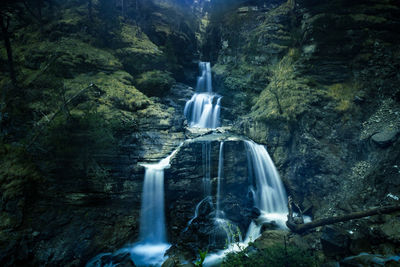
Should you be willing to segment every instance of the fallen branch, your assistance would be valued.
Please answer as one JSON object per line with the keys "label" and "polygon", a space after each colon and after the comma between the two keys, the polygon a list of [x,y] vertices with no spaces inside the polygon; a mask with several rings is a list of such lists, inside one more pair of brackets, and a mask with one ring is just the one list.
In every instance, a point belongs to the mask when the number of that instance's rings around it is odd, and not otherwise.
{"label": "fallen branch", "polygon": [[[320,219],[314,221],[309,223],[305,223],[297,224],[295,218],[289,212],[288,219],[286,223],[287,227],[294,232],[298,233],[302,233],[306,231],[317,227],[351,220],[381,214],[386,214],[395,212],[400,210],[400,205],[394,205],[390,206],[380,207],[375,208],[365,211],[354,212],[344,215],[331,217]],[[288,206],[290,206],[289,210],[292,210],[291,205],[291,198],[288,203]]]}

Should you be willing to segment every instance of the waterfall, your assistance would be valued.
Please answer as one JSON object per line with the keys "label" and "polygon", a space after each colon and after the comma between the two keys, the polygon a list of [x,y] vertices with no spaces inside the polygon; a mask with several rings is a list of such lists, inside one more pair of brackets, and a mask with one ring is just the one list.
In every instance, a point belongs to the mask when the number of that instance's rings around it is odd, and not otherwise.
{"label": "waterfall", "polygon": [[211,194],[211,142],[204,142],[202,145],[202,154],[203,168],[203,172],[204,176],[203,177],[203,192],[205,197],[210,196]]}
{"label": "waterfall", "polygon": [[223,147],[224,143],[223,140],[220,144],[219,158],[218,167],[217,189],[216,204],[216,219],[218,219],[220,218],[222,214],[220,213],[222,212],[220,208],[221,186],[221,180],[223,176]]}
{"label": "waterfall", "polygon": [[140,239],[145,242],[152,243],[165,243],[166,239],[165,229],[164,206],[164,170],[156,168],[153,166],[147,166],[145,172],[141,210],[140,227]]}
{"label": "waterfall", "polygon": [[252,141],[245,141],[247,153],[249,173],[249,177],[252,185],[251,185],[250,189],[253,194],[255,206],[265,213],[283,213],[287,214],[287,198],[285,189],[275,166],[267,151],[263,145],[256,144]]}
{"label": "waterfall", "polygon": [[199,213],[200,206],[206,201],[209,202],[211,202],[210,196],[207,196],[198,203],[195,208],[195,213],[193,217],[191,218],[187,224],[187,227],[182,231],[185,232],[189,229],[189,227],[194,220],[198,217]]}
{"label": "waterfall", "polygon": [[199,62],[199,67],[201,74],[197,79],[196,91],[202,92],[200,91],[212,93],[212,84],[211,71],[211,67],[210,62]]}
{"label": "waterfall", "polygon": [[140,227],[139,242],[129,246],[120,249],[114,253],[103,253],[96,256],[87,263],[85,267],[97,267],[116,266],[120,263],[114,263],[112,257],[118,258],[119,255],[130,254],[132,260],[136,266],[161,266],[165,259],[164,255],[166,251],[171,245],[167,243],[166,234],[165,218],[164,209],[164,170],[170,167],[170,160],[177,152],[182,144],[167,157],[155,164],[142,164],[145,169],[141,208]]}
{"label": "waterfall", "polygon": [[219,150],[218,170],[217,185],[216,200],[215,223],[218,229],[222,229],[226,236],[226,240],[227,246],[242,239],[240,233],[239,227],[229,220],[225,218],[224,212],[222,211],[220,206],[221,194],[221,184],[223,176],[224,158],[223,159],[224,154],[223,152],[224,142],[221,140]]}
{"label": "waterfall", "polygon": [[[287,198],[285,189],[275,166],[267,151],[263,145],[259,145],[252,141],[244,141],[246,150],[248,164],[250,188],[249,189],[253,195],[254,205],[262,212],[257,222],[251,222],[248,228],[244,242],[230,244],[227,249],[209,255],[204,262],[204,266],[218,266],[227,253],[240,251],[246,247],[248,243],[253,241],[260,236],[262,222],[275,221],[280,227],[285,228],[286,217],[288,213],[287,206]],[[217,219],[223,227],[225,219]],[[223,156],[220,148],[220,164]],[[217,206],[219,206],[218,202],[219,188],[217,194]]]}
{"label": "waterfall", "polygon": [[196,92],[192,97],[186,104],[184,110],[184,114],[188,121],[190,127],[205,128],[216,128],[220,126],[220,102],[222,97],[213,93],[212,86],[211,67],[209,62],[200,62],[199,67],[201,74],[197,79]]}
{"label": "waterfall", "polygon": [[166,250],[171,246],[167,242],[166,238],[164,206],[164,169],[170,167],[170,160],[175,154],[179,148],[179,147],[167,157],[156,164],[142,164],[145,168],[145,174],[143,188],[141,209],[140,228],[139,242],[135,244],[130,250],[131,257],[137,266],[160,266],[165,259],[164,255]]}

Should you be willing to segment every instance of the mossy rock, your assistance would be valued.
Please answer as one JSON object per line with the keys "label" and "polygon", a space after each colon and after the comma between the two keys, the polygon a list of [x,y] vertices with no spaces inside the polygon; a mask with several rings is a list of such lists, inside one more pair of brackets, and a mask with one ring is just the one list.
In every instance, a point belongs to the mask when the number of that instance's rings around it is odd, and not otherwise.
{"label": "mossy rock", "polygon": [[122,68],[122,65],[116,57],[114,57],[112,53],[104,49],[100,49],[93,46],[78,39],[68,38],[63,38],[57,42],[51,42],[47,41],[36,43],[31,46],[23,48],[26,52],[21,54],[22,55],[21,61],[25,62],[24,64],[38,69],[41,65],[41,63],[47,61],[44,59],[51,57],[55,58],[52,71],[58,76],[61,77],[71,78],[80,73],[86,73],[92,71],[115,71]]}
{"label": "mossy rock", "polygon": [[122,63],[125,70],[132,74],[136,74],[141,72],[150,70],[159,65],[163,64],[164,58],[163,52],[157,47],[139,27],[131,25],[125,24],[122,27],[120,35],[120,48],[116,49],[116,54]]}
{"label": "mossy rock", "polygon": [[170,89],[175,82],[170,73],[156,70],[155,71],[151,71],[143,73],[135,80],[136,86],[144,93],[149,96],[162,96],[166,94]]}
{"label": "mossy rock", "polygon": [[123,71],[119,71],[111,73],[100,72],[94,75],[86,74],[78,75],[76,78],[65,81],[65,86],[70,90],[70,95],[87,86],[91,83],[95,84],[98,87],[105,93],[99,100],[100,105],[108,105],[116,109],[120,109],[132,112],[146,108],[150,103],[149,99],[132,85],[132,81],[133,79],[131,75]]}

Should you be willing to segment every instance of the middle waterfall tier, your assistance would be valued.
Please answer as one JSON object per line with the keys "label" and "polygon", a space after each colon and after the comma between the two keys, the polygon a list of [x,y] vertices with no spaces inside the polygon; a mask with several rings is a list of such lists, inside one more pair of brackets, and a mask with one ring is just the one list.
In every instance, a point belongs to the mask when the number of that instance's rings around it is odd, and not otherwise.
{"label": "middle waterfall tier", "polygon": [[220,103],[222,97],[212,92],[211,69],[209,62],[200,62],[199,67],[201,74],[197,79],[196,92],[192,97],[186,104],[184,110],[184,114],[188,121],[190,127],[205,128],[212,128],[214,129],[220,126]]}

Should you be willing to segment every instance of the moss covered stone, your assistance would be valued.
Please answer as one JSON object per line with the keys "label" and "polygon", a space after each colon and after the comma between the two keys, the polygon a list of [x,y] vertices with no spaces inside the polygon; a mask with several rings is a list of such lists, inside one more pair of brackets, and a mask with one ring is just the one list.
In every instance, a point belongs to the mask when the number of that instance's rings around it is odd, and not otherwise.
{"label": "moss covered stone", "polygon": [[162,96],[166,94],[175,82],[170,73],[161,71],[154,70],[156,71],[151,71],[143,73],[135,80],[135,83],[139,89],[147,95],[152,96]]}

